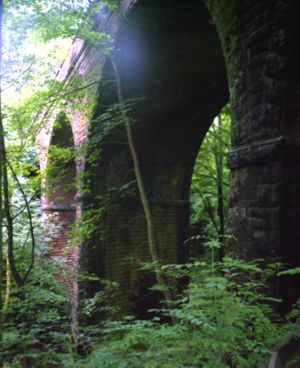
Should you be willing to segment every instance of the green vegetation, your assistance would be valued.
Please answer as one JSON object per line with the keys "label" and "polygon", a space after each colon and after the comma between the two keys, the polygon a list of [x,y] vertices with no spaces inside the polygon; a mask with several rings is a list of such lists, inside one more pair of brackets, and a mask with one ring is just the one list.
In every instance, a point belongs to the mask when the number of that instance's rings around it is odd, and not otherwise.
{"label": "green vegetation", "polygon": [[70,343],[70,319],[71,313],[68,300],[69,296],[66,287],[65,281],[59,272],[63,271],[63,266],[58,264],[54,264],[45,260],[38,260],[23,290],[16,289],[13,284],[9,304],[6,309],[4,316],[4,331],[3,354],[4,362],[7,362],[8,367],[21,367],[27,364],[40,367],[51,367],[63,366],[69,359],[71,346]]}
{"label": "green vegetation", "polygon": [[[271,297],[267,285],[276,277],[299,274],[299,268],[289,270],[280,262],[268,264],[259,259],[249,262],[229,257],[226,251],[228,198],[229,188],[229,171],[226,166],[226,154],[230,146],[230,109],[226,105],[207,133],[196,161],[191,188],[191,224],[193,235],[185,241],[194,249],[187,264],[162,265],[159,259],[151,210],[143,182],[131,129],[132,124],[131,109],[139,100],[127,101],[123,99],[117,67],[113,68],[118,82],[119,101],[97,120],[96,134],[91,139],[90,146],[95,149],[89,156],[91,169],[98,162],[102,147],[99,142],[117,126],[125,126],[134,164],[135,177],[125,182],[121,188],[111,188],[108,194],[95,200],[98,207],[86,210],[81,223],[73,229],[74,242],[94,236],[104,237],[106,229],[103,219],[108,213],[118,215],[117,200],[133,193],[140,196],[147,221],[149,247],[153,259],[140,267],[155,275],[157,284],[151,288],[160,292],[164,298],[159,309],[150,311],[156,316],[147,320],[138,320],[133,316],[121,316],[115,300],[119,285],[109,280],[100,280],[93,274],[80,274],[81,280],[87,280],[102,284],[102,289],[89,298],[81,295],[80,323],[78,327],[72,317],[70,280],[73,276],[65,265],[48,257],[49,249],[40,235],[41,220],[40,199],[42,190],[48,190],[48,195],[57,195],[54,190],[65,178],[68,169],[83,152],[75,151],[68,120],[61,114],[57,120],[51,148],[47,151],[47,158],[50,163],[41,179],[34,147],[37,133],[46,126],[51,113],[65,109],[76,93],[85,88],[80,80],[68,85],[57,81],[53,73],[67,54],[71,40],[76,34],[92,43],[100,41],[108,55],[114,47],[110,36],[91,31],[89,14],[100,9],[97,1],[89,8],[89,2],[53,1],[4,2],[0,2],[0,42],[4,31],[3,63],[1,51],[0,65],[2,69],[0,112],[0,221],[2,225],[0,235],[0,368],[57,367],[100,368],[175,368],[185,367],[224,368],[253,368],[268,355],[277,344],[289,338],[300,338],[299,323],[299,302],[286,317],[276,312],[279,301]],[[68,192],[75,192],[78,182],[73,178],[63,188]],[[43,55],[24,52],[29,44],[42,49]],[[119,0],[101,2],[112,11],[117,8]],[[299,360],[296,356],[290,367],[299,367]],[[104,318],[97,324],[89,322],[98,319],[100,313]],[[48,186],[41,189],[41,181],[46,179]],[[83,108],[82,103],[76,100],[76,109]],[[88,173],[81,180],[90,178]]]}
{"label": "green vegetation", "polygon": [[[222,262],[216,262],[207,263],[201,259],[185,265],[171,265],[164,267],[167,274],[179,280],[188,276],[190,280],[188,288],[179,296],[172,309],[164,308],[164,314],[176,320],[176,324],[162,323],[158,318],[148,321],[109,321],[103,330],[105,336],[96,346],[95,350],[88,359],[78,366],[96,368],[101,361],[101,367],[203,367],[220,368],[231,367],[252,368],[267,355],[274,346],[288,335],[299,336],[299,330],[291,321],[282,319],[272,309],[269,304],[273,299],[264,294],[267,280],[275,271],[271,264],[264,270],[255,262],[248,263],[226,257]],[[209,242],[206,246],[213,248],[219,243]],[[242,277],[243,283],[239,281]]]}
{"label": "green vegetation", "polygon": [[225,106],[219,115],[214,121],[205,137],[198,155],[195,164],[191,187],[191,203],[192,207],[191,220],[191,224],[195,226],[200,225],[201,230],[208,236],[219,238],[222,242],[223,238],[226,233],[228,205],[229,181],[229,170],[226,164],[226,159],[230,146],[231,119],[229,106]]}

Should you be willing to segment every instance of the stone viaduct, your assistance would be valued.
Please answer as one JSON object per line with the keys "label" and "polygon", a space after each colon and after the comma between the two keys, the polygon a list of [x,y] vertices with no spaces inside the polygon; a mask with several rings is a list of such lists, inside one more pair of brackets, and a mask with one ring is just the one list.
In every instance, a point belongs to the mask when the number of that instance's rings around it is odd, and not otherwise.
{"label": "stone viaduct", "polygon": [[[227,160],[232,171],[230,203],[230,232],[239,240],[232,245],[232,251],[239,256],[250,258],[261,257],[268,259],[279,257],[293,266],[300,266],[300,228],[298,221],[300,214],[300,50],[298,42],[300,23],[297,19],[296,1],[284,0],[122,0],[118,9],[113,13],[103,10],[95,15],[94,30],[109,33],[116,41],[115,58],[120,74],[125,97],[131,101],[131,115],[135,120],[133,130],[143,176],[155,221],[156,238],[161,258],[164,262],[184,262],[188,252],[183,242],[187,237],[189,210],[189,190],[194,162],[202,140],[212,121],[229,99],[233,116],[232,149]],[[144,216],[135,186],[131,159],[123,126],[119,124],[111,125],[107,116],[115,112],[109,107],[118,101],[115,80],[110,58],[105,55],[107,47],[99,41],[94,45],[76,38],[69,56],[57,77],[66,84],[79,80],[84,86],[65,109],[61,124],[54,123],[54,119],[42,130],[38,139],[40,147],[40,164],[43,171],[48,165],[46,154],[53,143],[66,148],[73,145],[78,153],[76,158],[65,165],[64,177],[50,194],[45,194],[42,201],[44,217],[49,230],[54,224],[57,230],[50,233],[50,254],[62,257],[72,264],[77,264],[100,277],[118,281],[120,285],[119,303],[124,310],[129,310],[141,317],[157,296],[147,290],[150,275],[128,260],[128,257],[149,260]],[[89,235],[79,248],[68,248],[69,227],[81,216],[94,225]],[[296,287],[285,280],[285,288],[276,285],[276,291],[290,305],[297,294]],[[63,188],[75,178],[78,188]],[[97,281],[89,289],[97,290]]]}

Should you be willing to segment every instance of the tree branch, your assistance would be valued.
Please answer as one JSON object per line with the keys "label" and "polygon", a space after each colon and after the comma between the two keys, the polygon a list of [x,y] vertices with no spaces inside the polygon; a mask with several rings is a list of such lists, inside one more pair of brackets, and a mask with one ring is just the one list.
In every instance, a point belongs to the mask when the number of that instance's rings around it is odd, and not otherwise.
{"label": "tree branch", "polygon": [[134,169],[141,201],[144,211],[147,227],[147,233],[149,249],[152,261],[154,265],[156,278],[158,285],[162,286],[163,294],[167,304],[169,305],[173,301],[173,297],[162,272],[160,261],[155,238],[153,218],[146,192],[141,172],[139,160],[134,141],[131,125],[132,121],[126,114],[124,110],[124,100],[120,76],[116,63],[113,57],[111,57],[111,61],[116,77],[118,98],[120,106],[120,110],[126,130],[129,147],[133,161]]}

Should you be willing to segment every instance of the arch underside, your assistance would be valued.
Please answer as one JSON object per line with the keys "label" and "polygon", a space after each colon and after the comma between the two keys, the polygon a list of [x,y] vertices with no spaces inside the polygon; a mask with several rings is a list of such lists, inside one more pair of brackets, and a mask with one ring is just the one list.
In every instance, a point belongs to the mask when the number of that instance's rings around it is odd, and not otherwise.
{"label": "arch underside", "polygon": [[[125,99],[133,106],[129,116],[134,118],[134,138],[140,161],[143,176],[154,219],[157,244],[162,262],[183,262],[188,254],[183,244],[187,234],[189,211],[189,190],[194,161],[203,138],[213,119],[228,100],[228,91],[224,59],[216,31],[202,2],[198,0],[181,1],[175,0],[154,1],[148,0],[139,0],[126,18],[117,38],[117,52],[115,58],[120,74]],[[147,289],[152,283],[148,273],[140,271],[136,262],[149,260],[144,217],[134,181],[133,167],[123,125],[116,126],[98,142],[94,138],[101,134],[101,117],[109,105],[117,102],[115,77],[109,59],[104,66],[102,85],[99,90],[99,102],[90,134],[89,145],[90,158],[95,147],[101,151],[98,161],[91,167],[87,164],[90,194],[84,200],[85,213],[102,206],[104,210],[98,225],[98,230],[83,246],[81,263],[83,267],[99,276],[119,282],[121,291],[117,301],[123,308],[143,317],[146,308],[152,305],[156,296]]]}

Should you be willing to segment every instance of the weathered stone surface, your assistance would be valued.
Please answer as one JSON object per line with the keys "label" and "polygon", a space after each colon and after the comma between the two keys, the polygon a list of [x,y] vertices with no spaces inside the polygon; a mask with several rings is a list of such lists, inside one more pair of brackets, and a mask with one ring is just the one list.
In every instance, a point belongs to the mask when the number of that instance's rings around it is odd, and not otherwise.
{"label": "weathered stone surface", "polygon": [[[232,182],[230,220],[230,231],[239,239],[233,246],[233,252],[249,258],[257,257],[278,258],[292,266],[299,266],[300,261],[299,257],[298,224],[300,202],[297,188],[299,188],[299,92],[300,82],[298,65],[300,60],[297,39],[299,32],[299,23],[295,17],[295,2],[281,0],[274,2],[264,0],[260,1],[224,1],[204,0],[212,13],[222,44],[227,67],[233,116],[233,147],[229,155],[228,161],[232,171]],[[285,299],[286,305],[290,306],[300,294],[295,288],[296,280],[292,282],[285,279],[279,289],[279,295]]]}

